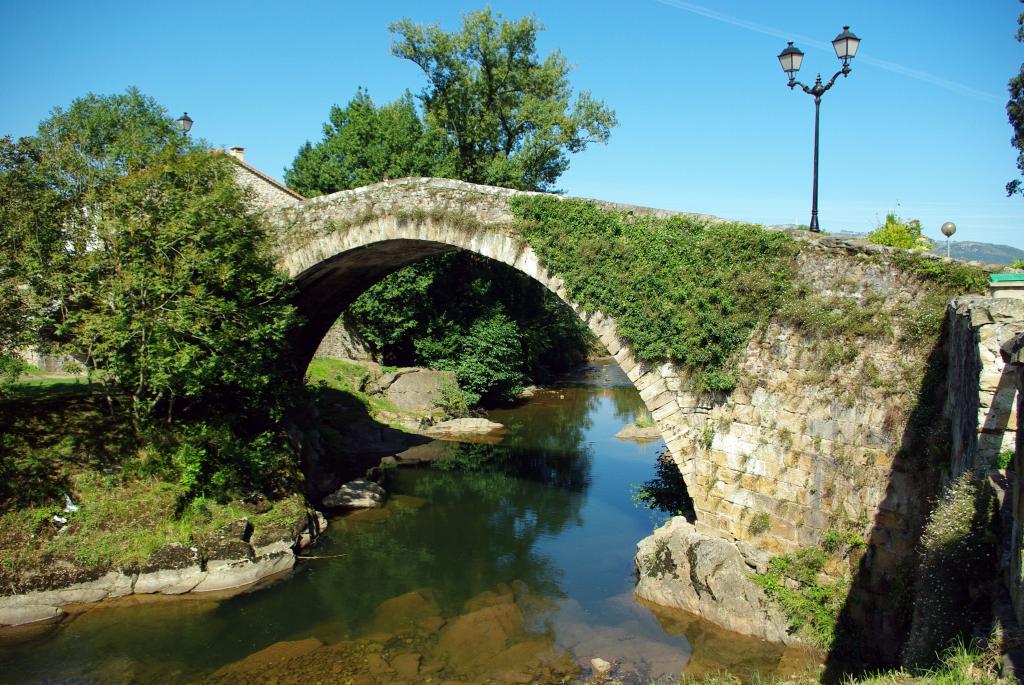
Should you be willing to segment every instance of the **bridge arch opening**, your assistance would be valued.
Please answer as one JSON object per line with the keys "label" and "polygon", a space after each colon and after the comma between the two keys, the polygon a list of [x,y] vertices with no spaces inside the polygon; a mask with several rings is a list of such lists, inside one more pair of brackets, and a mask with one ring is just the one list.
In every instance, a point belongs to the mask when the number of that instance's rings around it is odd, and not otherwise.
{"label": "bridge arch opening", "polygon": [[547,270],[525,240],[500,225],[483,229],[477,224],[430,215],[422,216],[383,215],[334,231],[323,233],[284,256],[281,261],[291,274],[296,291],[295,303],[305,322],[293,337],[293,347],[298,369],[305,372],[324,336],[345,310],[367,289],[388,275],[404,267],[434,256],[462,250],[499,262],[539,283],[573,311],[586,325],[638,391],[644,404],[654,417],[665,443],[678,436],[669,433],[671,425],[660,420],[658,409],[663,407],[666,396],[675,395],[665,387],[662,369],[637,362],[630,349],[620,340],[613,320],[602,313],[587,311],[569,297],[561,278]]}

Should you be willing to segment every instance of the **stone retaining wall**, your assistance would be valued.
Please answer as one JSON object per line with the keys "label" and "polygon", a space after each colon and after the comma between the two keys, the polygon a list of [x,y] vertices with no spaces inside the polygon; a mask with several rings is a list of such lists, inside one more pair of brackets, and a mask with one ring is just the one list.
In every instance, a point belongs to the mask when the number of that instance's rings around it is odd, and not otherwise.
{"label": "stone retaining wall", "polygon": [[974,296],[958,298],[949,304],[949,391],[945,412],[951,423],[951,458],[950,477],[955,477],[969,470],[984,471],[992,467],[1001,453],[1015,449],[1019,413],[1014,405],[1017,392],[1015,369],[1005,362],[1000,352],[1000,347],[1024,331],[1024,300]]}
{"label": "stone retaining wall", "polygon": [[377,361],[371,351],[368,343],[355,330],[344,315],[337,319],[324,336],[314,354],[314,358],[338,359],[343,360],[347,359],[361,361]]}

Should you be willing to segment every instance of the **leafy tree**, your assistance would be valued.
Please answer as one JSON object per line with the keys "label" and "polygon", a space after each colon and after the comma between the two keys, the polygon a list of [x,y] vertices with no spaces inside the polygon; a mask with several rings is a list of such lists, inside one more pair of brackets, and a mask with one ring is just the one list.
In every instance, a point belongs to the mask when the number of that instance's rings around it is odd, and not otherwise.
{"label": "leafy tree", "polygon": [[98,194],[117,179],[142,170],[158,159],[200,148],[186,139],[160,105],[131,87],[125,94],[102,96],[91,94],[74,101],[66,111],[58,107],[40,124],[36,135],[15,141],[7,137],[0,144],[0,217],[4,230],[0,244],[0,256],[6,264],[5,278],[21,292],[21,317],[31,326],[32,342],[60,342],[72,344],[64,322],[75,308],[90,307],[90,266],[95,260]]}
{"label": "leafy tree", "polygon": [[334,192],[377,182],[386,177],[397,178],[408,176],[454,175],[454,169],[445,166],[445,141],[441,132],[424,124],[417,111],[411,94],[407,92],[398,100],[378,108],[365,90],[360,89],[345,107],[333,106],[323,132],[323,139],[315,145],[308,142],[301,148],[291,167],[285,171],[285,179],[290,187],[308,196]]}
{"label": "leafy tree", "polygon": [[[536,36],[541,27],[533,17],[509,22],[487,10],[466,15],[461,32],[451,34],[404,20],[390,27],[396,41],[392,52],[423,67],[429,83],[421,95],[422,117],[409,94],[379,109],[362,89],[344,108],[333,107],[321,142],[303,145],[286,176],[289,185],[310,196],[408,175],[433,175],[522,189],[549,190],[569,165],[569,154],[582,151],[592,142],[606,142],[616,119],[613,112],[585,92],[573,99],[567,61],[558,51],[541,60],[536,53]],[[495,266],[477,257],[436,258],[407,267],[371,287],[351,308],[361,332],[390,364],[424,364],[454,369],[473,400],[507,398],[526,381],[549,379],[554,371],[578,360],[587,349],[588,332],[571,312],[540,287],[513,270]],[[478,333],[493,344],[477,344],[469,339]]]}
{"label": "leafy tree", "polygon": [[131,395],[136,417],[150,416],[160,406],[170,415],[177,400],[211,402],[226,396],[242,406],[260,405],[275,375],[274,368],[283,352],[285,334],[294,321],[292,308],[281,299],[287,277],[277,272],[270,256],[268,229],[247,207],[243,193],[234,181],[232,164],[222,156],[199,153],[166,158],[107,186],[100,195],[95,226],[96,248],[88,253],[91,307],[73,310],[67,322],[76,346],[100,377]]}
{"label": "leafy tree", "polygon": [[931,241],[921,233],[922,229],[919,221],[915,220],[904,221],[893,212],[888,212],[885,221],[867,236],[868,241],[876,244],[907,249],[922,250],[929,250],[931,246]]}
{"label": "leafy tree", "polygon": [[[289,467],[279,423],[286,388],[275,382],[286,333],[295,316],[283,297],[285,278],[274,270],[267,227],[249,209],[229,161],[186,139],[158,103],[132,89],[123,95],[83,97],[41,123],[36,136],[0,143],[0,219],[2,225],[0,289],[20,295],[15,317],[60,351],[84,360],[93,377],[106,385],[112,409],[126,396],[136,435],[159,443],[157,453],[174,454],[173,465],[192,496],[249,488],[269,489]],[[186,419],[163,435],[155,429],[157,417]],[[6,304],[0,308],[0,336],[8,329]]]}
{"label": "leafy tree", "polygon": [[470,253],[463,252],[436,256],[386,277],[350,307],[350,317],[357,330],[392,364],[421,365],[453,370],[470,403],[509,399],[515,396],[526,382],[550,380],[556,372],[582,360],[587,350],[588,332],[573,314],[539,284],[519,275],[507,266]]}
{"label": "leafy tree", "polygon": [[580,152],[593,142],[606,142],[617,122],[613,111],[584,91],[574,99],[568,79],[569,63],[558,50],[541,61],[536,54],[536,35],[543,28],[533,16],[510,22],[486,9],[465,15],[461,32],[445,33],[438,25],[424,26],[405,19],[390,26],[394,39],[392,53],[419,65],[429,81],[421,96],[428,122],[446,132],[456,158],[458,177],[466,181],[530,190],[550,190],[569,164],[568,153]]}
{"label": "leafy tree", "polygon": [[[1018,150],[1017,166],[1019,171],[1024,175],[1024,64],[1022,64],[1019,73],[1011,78],[1008,85],[1010,99],[1006,106],[1009,122],[1013,129],[1012,146]],[[1009,197],[1015,194],[1024,194],[1024,188],[1020,179],[1015,179],[1006,184],[1006,190]],[[1018,17],[1018,28],[1016,34],[1017,42],[1024,42],[1024,11]]]}

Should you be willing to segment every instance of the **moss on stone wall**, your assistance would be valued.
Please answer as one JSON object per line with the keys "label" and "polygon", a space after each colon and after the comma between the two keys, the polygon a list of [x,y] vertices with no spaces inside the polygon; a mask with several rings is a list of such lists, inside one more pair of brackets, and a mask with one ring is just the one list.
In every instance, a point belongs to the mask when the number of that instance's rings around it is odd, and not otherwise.
{"label": "moss on stone wall", "polygon": [[512,197],[511,208],[522,222],[523,235],[548,268],[564,280],[570,299],[591,311],[598,310],[616,319],[618,334],[631,345],[638,359],[649,363],[669,360],[688,369],[703,389],[729,391],[736,385],[735,356],[743,349],[757,324],[767,319],[789,296],[793,284],[797,244],[788,235],[747,224],[708,221],[684,216],[663,218],[602,209],[592,202],[541,196]]}

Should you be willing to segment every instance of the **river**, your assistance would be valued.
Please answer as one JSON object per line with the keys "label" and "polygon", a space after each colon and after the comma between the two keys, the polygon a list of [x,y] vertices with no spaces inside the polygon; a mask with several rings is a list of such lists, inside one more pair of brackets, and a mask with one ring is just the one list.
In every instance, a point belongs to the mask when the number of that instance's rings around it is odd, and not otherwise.
{"label": "river", "polygon": [[490,411],[488,417],[508,426],[501,444],[448,444],[444,464],[387,470],[386,484],[392,495],[386,507],[333,520],[327,533],[287,578],[261,590],[220,601],[193,599],[150,601],[136,599],[83,612],[42,634],[0,645],[0,682],[107,682],[186,683],[211,678],[222,682],[313,681],[320,677],[352,683],[457,681],[562,682],[587,673],[594,656],[609,661],[623,682],[646,683],[665,674],[699,675],[723,669],[744,677],[773,674],[793,658],[778,647],[726,633],[688,615],[641,604],[632,594],[634,545],[665,517],[633,503],[633,487],[651,479],[664,443],[621,441],[613,435],[643,411],[639,396],[615,364],[600,363],[552,388],[544,389],[516,408]]}

